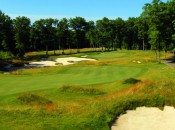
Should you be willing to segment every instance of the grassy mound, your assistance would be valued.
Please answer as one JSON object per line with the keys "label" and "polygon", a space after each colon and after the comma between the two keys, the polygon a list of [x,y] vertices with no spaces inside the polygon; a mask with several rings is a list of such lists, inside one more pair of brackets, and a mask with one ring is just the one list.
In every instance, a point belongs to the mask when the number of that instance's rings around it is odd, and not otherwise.
{"label": "grassy mound", "polygon": [[92,95],[99,95],[106,94],[104,92],[98,89],[92,88],[84,88],[80,86],[64,86],[59,89],[63,92],[67,92],[78,93]]}
{"label": "grassy mound", "polygon": [[23,94],[17,97],[17,100],[21,102],[22,104],[33,105],[43,105],[48,104],[53,102],[45,98],[35,94],[33,94],[27,93],[29,94]]}

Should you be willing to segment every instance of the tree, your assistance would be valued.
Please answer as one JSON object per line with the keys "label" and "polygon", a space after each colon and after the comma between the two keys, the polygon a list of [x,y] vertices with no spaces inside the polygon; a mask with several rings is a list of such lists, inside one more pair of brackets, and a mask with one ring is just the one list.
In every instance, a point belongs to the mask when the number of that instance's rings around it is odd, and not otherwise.
{"label": "tree", "polygon": [[136,21],[137,19],[133,17],[131,18],[130,18],[126,21],[125,22],[125,32],[124,30],[125,34],[124,39],[126,45],[125,45],[128,50],[134,49],[138,49],[139,48],[138,45],[138,36],[137,38],[138,34],[138,30],[136,25],[135,27],[136,23]]}
{"label": "tree", "polygon": [[96,24],[98,32],[98,38],[100,42],[102,47],[102,51],[103,51],[103,47],[105,47],[105,51],[107,49],[109,50],[112,46],[112,40],[113,40],[112,38],[113,34],[112,36],[113,31],[111,27],[112,27],[111,25],[111,21],[107,18],[105,17],[101,20],[97,20]]}
{"label": "tree", "polygon": [[124,39],[124,31],[125,23],[123,19],[122,18],[118,18],[114,20],[114,24],[115,28],[114,27],[115,31],[115,40],[116,44],[115,48],[118,48],[116,47],[120,48],[121,51],[122,48],[122,43]]}
{"label": "tree", "polygon": [[72,48],[76,48],[77,42],[76,32],[71,30],[69,30],[69,34],[67,42],[68,42],[68,47],[70,51],[70,55],[72,52]]}
{"label": "tree", "polygon": [[139,44],[139,49],[141,49],[141,46],[144,51],[146,47],[148,50],[149,46],[150,45],[146,44],[148,41],[148,28],[149,30],[148,24],[148,20],[145,18],[140,17],[138,18],[137,18],[136,22],[136,26],[138,30],[138,38],[141,42],[142,40],[142,44]]}
{"label": "tree", "polygon": [[0,50],[7,51],[11,52],[13,55],[16,55],[15,44],[13,37],[14,37],[13,26],[13,22],[10,17],[6,15],[2,12],[0,10]]}
{"label": "tree", "polygon": [[[160,57],[161,44],[160,46],[161,38],[161,31],[162,21],[160,21],[160,10],[159,5],[160,1],[158,0],[153,0],[150,10],[149,15],[150,22],[149,29],[149,33],[150,43],[152,47],[152,49],[154,49],[156,53],[156,50],[158,50],[158,63],[160,63],[161,62]],[[156,60],[157,58],[157,52],[156,54]]]}
{"label": "tree", "polygon": [[97,30],[94,22],[93,21],[89,21],[88,24],[89,28],[87,32],[86,33],[86,37],[90,42],[90,47],[94,49],[95,49],[97,42]]}
{"label": "tree", "polygon": [[[36,40],[38,45],[39,43],[40,48],[44,46],[45,46],[46,54],[47,56],[48,54],[49,46],[53,46],[51,47],[54,48],[54,55],[55,53],[56,36],[56,30],[57,22],[59,22],[55,19],[54,19],[48,18],[50,19],[41,19],[37,21],[34,22],[33,27],[31,31],[31,40],[33,40],[33,42],[36,42]],[[36,44],[35,46],[37,46]]]}
{"label": "tree", "polygon": [[[156,61],[158,59],[158,61],[160,64],[160,42],[159,35],[160,35],[158,30],[157,30],[156,26],[154,26],[152,25],[149,30],[149,35],[150,41],[149,41],[151,45],[151,49],[154,50],[155,50],[156,57]],[[157,57],[157,49],[159,53],[158,55],[158,58]]]}
{"label": "tree", "polygon": [[55,49],[56,51],[56,44],[55,46],[56,42],[56,27],[58,24],[58,20],[57,19],[47,18],[49,19],[45,19],[44,22],[44,26],[43,30],[44,28],[44,33],[43,34],[45,37],[45,41],[43,41],[46,47],[46,55],[48,55],[48,49],[49,45],[52,46],[53,46],[54,50],[54,56],[56,54]]}
{"label": "tree", "polygon": [[76,35],[76,39],[77,41],[76,45],[77,49],[77,53],[81,52],[80,51],[79,49],[85,46],[85,45],[82,44],[85,43],[85,35],[88,28],[87,27],[87,23],[85,19],[81,17],[77,17],[75,18],[71,18],[70,21],[70,28],[73,30],[71,31],[75,31]]}
{"label": "tree", "polygon": [[29,37],[30,33],[30,19],[26,17],[16,17],[18,18],[14,19],[14,28],[15,36],[14,36],[17,52],[17,56],[22,57],[24,56],[25,52],[29,51],[30,50],[29,46],[30,47]]}
{"label": "tree", "polygon": [[64,54],[64,50],[68,43],[68,39],[70,31],[69,33],[69,21],[65,18],[64,18],[61,20],[60,21],[57,27],[57,36],[59,39],[59,49],[61,46],[62,50],[62,54]]}
{"label": "tree", "polygon": [[[151,44],[152,48],[154,48],[156,53],[156,50],[158,50],[158,60],[159,64],[161,62],[160,55],[160,51],[163,50],[167,51],[167,50],[170,45],[172,37],[173,32],[172,28],[173,26],[172,21],[175,15],[173,11],[175,11],[173,4],[175,5],[174,3],[169,4],[169,2],[167,3],[163,3],[162,1],[158,0],[152,0],[154,1],[150,4],[146,4],[145,9],[143,14],[144,14],[143,16],[149,20],[149,36],[150,40],[149,40]],[[172,2],[175,0],[171,1]]]}
{"label": "tree", "polygon": [[169,17],[170,15],[169,19],[171,23],[172,24],[168,24],[172,27],[170,27],[171,31],[170,38],[168,39],[171,39],[171,44],[169,44],[168,50],[173,50],[174,49],[175,51],[175,7],[174,9],[175,5],[175,0],[170,0],[169,2],[168,0],[167,6],[167,10]]}

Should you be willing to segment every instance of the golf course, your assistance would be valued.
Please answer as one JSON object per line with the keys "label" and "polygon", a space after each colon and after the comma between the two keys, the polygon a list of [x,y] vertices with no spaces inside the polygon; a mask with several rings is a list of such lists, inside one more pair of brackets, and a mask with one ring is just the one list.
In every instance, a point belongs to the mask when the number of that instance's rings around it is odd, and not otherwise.
{"label": "golf course", "polygon": [[2,0],[0,3],[0,130],[175,130],[175,25],[175,0],[135,0],[131,1],[127,0],[101,0],[73,0],[63,1],[59,0],[41,1],[32,0],[28,1],[20,0]]}
{"label": "golf course", "polygon": [[[164,64],[164,52],[161,53],[161,64],[158,64],[155,60],[155,56],[154,51],[136,51],[121,50],[117,51],[106,52],[96,51],[83,51],[80,53],[68,55],[60,55],[54,56],[50,55],[48,59],[55,59],[61,57],[81,57],[85,55],[89,58],[96,60],[92,61],[85,61],[75,62],[74,64],[65,66],[61,65],[50,67],[37,68],[19,69],[8,73],[0,72],[0,117],[1,115],[0,124],[0,129],[5,130],[18,130],[22,129],[29,130],[78,130],[82,129],[87,130],[110,130],[112,124],[120,115],[125,113],[128,110],[132,110],[142,106],[163,108],[165,106],[175,106],[175,74],[175,67]],[[42,55],[38,52],[27,54],[28,58],[34,55]],[[174,56],[172,53],[168,53],[166,58]]]}

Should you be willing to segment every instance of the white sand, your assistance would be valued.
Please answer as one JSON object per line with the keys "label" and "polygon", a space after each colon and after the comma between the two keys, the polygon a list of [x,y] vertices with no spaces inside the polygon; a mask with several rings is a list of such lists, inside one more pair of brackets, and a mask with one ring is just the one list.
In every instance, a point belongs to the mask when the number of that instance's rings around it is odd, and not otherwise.
{"label": "white sand", "polygon": [[58,58],[54,61],[44,61],[34,62],[28,63],[30,64],[26,66],[33,67],[39,67],[54,66],[59,66],[59,64],[64,65],[68,65],[75,64],[77,62],[86,60],[91,61],[97,61],[95,59],[85,58],[70,57],[66,57],[68,58]]}
{"label": "white sand", "polygon": [[114,123],[111,130],[175,130],[175,109],[172,107],[170,107],[166,106],[163,111],[157,108],[150,107],[152,108],[145,107],[141,107],[131,111],[132,110],[127,111],[127,113],[123,115],[120,116],[118,120]]}
{"label": "white sand", "polygon": [[60,63],[64,65],[70,65],[75,63],[76,62],[88,60],[89,61],[95,61],[95,59],[83,58],[73,57],[69,57],[67,58],[57,58],[56,61],[58,63]]}
{"label": "white sand", "polygon": [[39,61],[37,62],[33,62],[29,63],[29,65],[27,66],[34,67],[41,67],[52,66],[56,66],[56,62],[52,61]]}

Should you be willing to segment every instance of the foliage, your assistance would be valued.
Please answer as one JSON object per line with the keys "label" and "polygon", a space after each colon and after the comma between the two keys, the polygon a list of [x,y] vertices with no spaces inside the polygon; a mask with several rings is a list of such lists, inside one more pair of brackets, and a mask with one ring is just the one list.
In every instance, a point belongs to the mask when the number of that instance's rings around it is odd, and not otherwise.
{"label": "foliage", "polygon": [[75,31],[76,39],[77,42],[76,43],[77,52],[81,51],[79,49],[84,47],[82,43],[86,42],[85,41],[85,34],[88,29],[87,26],[88,28],[87,24],[88,25],[85,19],[81,17],[78,17],[70,19],[70,26],[73,32],[74,31]]}
{"label": "foliage", "polygon": [[[175,44],[174,36],[175,32],[174,26],[175,12],[174,5],[175,7],[175,0],[164,2],[160,0],[153,0],[152,3],[146,3],[141,14],[138,18],[131,17],[126,20],[119,18],[112,20],[105,17],[96,21],[87,21],[81,17],[77,17],[69,19],[64,18],[60,20],[50,18],[37,20],[30,26],[30,19],[25,17],[18,17],[12,21],[8,15],[6,15],[0,10],[0,50],[3,51],[7,51],[11,52],[14,56],[23,57],[25,52],[30,51],[46,50],[46,56],[49,50],[54,50],[54,55],[56,55],[56,49],[62,50],[62,55],[66,49],[72,49],[77,49],[77,52],[79,52],[81,48],[87,48],[92,47],[94,51],[98,49],[94,49],[99,47],[103,51],[115,50],[119,49],[140,50],[148,50],[152,49],[159,52],[163,50],[166,52],[173,49]],[[160,53],[158,53],[158,60],[160,63]],[[72,53],[72,50],[68,53]]]}
{"label": "foliage", "polygon": [[135,84],[139,82],[140,82],[142,81],[134,78],[130,78],[123,81],[124,84]]}
{"label": "foliage", "polygon": [[26,17],[17,17],[14,21],[14,29],[15,35],[14,33],[14,38],[16,45],[17,52],[17,56],[22,57],[25,55],[25,52],[29,51],[30,44],[29,42],[30,26],[30,19],[29,19]]}

